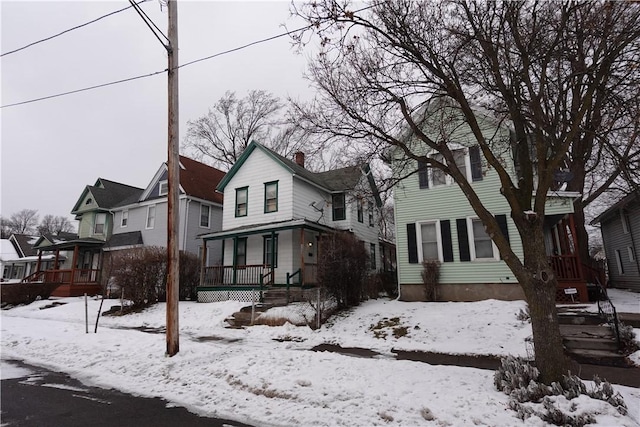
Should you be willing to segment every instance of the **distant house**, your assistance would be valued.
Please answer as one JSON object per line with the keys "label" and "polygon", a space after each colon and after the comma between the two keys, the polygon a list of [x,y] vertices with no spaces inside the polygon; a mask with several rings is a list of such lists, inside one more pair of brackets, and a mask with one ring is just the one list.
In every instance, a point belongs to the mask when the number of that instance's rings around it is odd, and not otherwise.
{"label": "distant house", "polygon": [[[67,253],[63,252],[55,254],[51,253],[44,253],[39,250],[46,246],[78,238],[75,234],[62,232],[56,235],[50,233],[40,237],[21,234],[13,234],[6,242],[11,249],[7,248],[3,256],[2,277],[5,281],[15,281],[30,280],[29,277],[36,274],[39,271],[56,269],[61,267],[66,268],[64,263],[71,263],[67,258]],[[13,257],[8,256],[13,248]]]}
{"label": "distant house", "polygon": [[600,224],[604,247],[608,266],[609,280],[609,286],[629,289],[640,292],[640,261],[638,257],[640,246],[640,189],[628,195],[606,210],[593,220],[593,224]]}
{"label": "distant house", "polygon": [[[405,177],[394,190],[399,292],[401,300],[412,301],[425,300],[425,290],[422,279],[423,261],[436,260],[440,262],[440,275],[436,299],[444,301],[469,301],[493,298],[509,300],[524,298],[523,292],[478,218],[458,185],[442,172],[405,157],[400,149],[391,151],[393,171],[396,177]],[[510,216],[511,209],[500,191],[501,185],[497,172],[486,165],[471,130],[455,108],[436,106],[433,111],[426,110],[423,131],[434,141],[442,140],[443,127],[453,149],[454,158],[485,206],[494,216],[516,255],[523,258],[523,247],[517,230]],[[558,301],[570,301],[573,288],[578,292],[576,299],[587,300],[586,279],[574,248],[573,200],[580,194],[556,191],[547,196],[545,224],[549,261],[559,280]],[[508,128],[489,117],[478,115],[484,136],[498,148],[502,143],[503,150],[495,150],[517,183],[518,165]],[[413,152],[438,158],[440,154],[431,150],[416,139],[406,140]],[[446,120],[441,120],[440,115],[446,115]],[[568,295],[563,289],[571,289]]]}
{"label": "distant house", "polygon": [[368,165],[354,166],[318,173],[305,169],[303,153],[297,153],[294,162],[253,141],[218,185],[218,191],[224,193],[222,231],[201,234],[206,249],[217,242],[223,242],[223,256],[220,265],[205,265],[198,296],[199,301],[214,301],[232,295],[236,298],[248,298],[247,291],[258,286],[291,285],[308,287],[316,284],[318,252],[322,243],[321,236],[340,230],[350,231],[363,243],[371,258],[371,270],[375,271],[383,267],[379,240],[378,211],[380,199]]}
{"label": "distant house", "polygon": [[[113,233],[113,220],[112,209],[119,203],[128,198],[141,193],[142,189],[104,179],[100,177],[94,185],[86,186],[82,192],[72,211],[79,223],[77,236],[58,236],[50,239],[45,235],[38,241],[36,247],[40,258],[51,253],[54,258],[54,269],[39,268],[38,271],[25,278],[25,281],[36,282],[57,283],[61,284],[53,291],[52,296],[75,296],[85,294],[94,295],[101,292],[100,277],[102,262],[102,248]],[[68,255],[66,263],[62,263],[65,251]]]}
{"label": "distant house", "polygon": [[[204,233],[218,231],[222,228],[222,214],[223,194],[216,192],[216,188],[225,175],[225,172],[180,155],[180,179],[178,241],[179,249],[202,257],[202,241],[196,237]],[[105,252],[143,246],[166,246],[167,242],[168,171],[166,163],[163,163],[145,189],[121,201],[111,209],[114,216],[113,232],[104,248]],[[221,245],[212,245],[207,254],[207,263],[219,263],[222,257]]]}

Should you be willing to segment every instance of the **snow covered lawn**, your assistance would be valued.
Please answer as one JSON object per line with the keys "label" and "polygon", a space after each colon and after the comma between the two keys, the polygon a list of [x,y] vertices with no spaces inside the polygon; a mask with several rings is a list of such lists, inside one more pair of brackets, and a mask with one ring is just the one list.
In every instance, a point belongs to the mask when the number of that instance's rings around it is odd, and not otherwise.
{"label": "snow covered lawn", "polygon": [[[85,333],[85,306],[83,297],[57,300],[65,304],[43,309],[51,300],[2,311],[1,323],[2,358],[20,360],[70,374],[89,385],[112,388],[147,397],[160,397],[198,414],[233,419],[255,425],[400,426],[432,425],[445,426],[484,425],[488,426],[545,425],[541,420],[532,418],[522,422],[507,407],[508,397],[493,388],[493,371],[459,367],[441,366],[392,359],[391,349],[434,351],[443,353],[526,356],[525,338],[531,335],[530,324],[517,320],[516,314],[525,307],[524,302],[485,301],[473,303],[408,303],[384,300],[368,301],[352,311],[336,316],[319,330],[287,325],[279,327],[257,326],[245,329],[226,329],[224,319],[244,305],[237,302],[209,303],[180,303],[180,352],[172,358],[165,357],[165,304],[159,304],[140,313],[119,317],[100,317],[97,335],[93,331],[100,300],[89,299],[89,334]],[[583,397],[577,402],[578,410],[597,408],[597,425],[637,426],[640,419],[640,390],[616,385],[631,411],[627,417],[620,416],[609,404]],[[382,355],[375,358],[363,358],[309,350],[322,342],[371,349]],[[104,310],[118,302],[107,300]]]}

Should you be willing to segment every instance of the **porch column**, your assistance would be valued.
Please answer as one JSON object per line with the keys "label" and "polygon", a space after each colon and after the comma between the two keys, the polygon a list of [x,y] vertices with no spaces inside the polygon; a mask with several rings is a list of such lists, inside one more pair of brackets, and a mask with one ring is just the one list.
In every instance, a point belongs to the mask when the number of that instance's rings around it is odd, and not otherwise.
{"label": "porch column", "polygon": [[203,239],[202,256],[201,260],[200,281],[199,279],[200,286],[204,286],[205,273],[206,269],[206,261],[208,256],[207,253],[207,240]]}
{"label": "porch column", "polygon": [[275,275],[274,271],[275,261],[275,231],[271,231],[271,239],[270,244],[271,248],[270,261],[271,283],[272,286],[275,282]]}
{"label": "porch column", "polygon": [[300,270],[301,278],[301,286],[304,286],[305,282],[305,243],[304,234],[305,230],[303,226],[300,230],[300,244],[301,266]]}
{"label": "porch column", "polygon": [[55,255],[54,266],[54,270],[58,270],[59,266],[59,256],[60,250],[58,249],[56,249]]}
{"label": "porch column", "polygon": [[574,218],[574,214],[569,214],[569,225],[572,236],[574,252],[573,253],[576,257],[577,271],[578,275],[581,280],[585,279],[582,269],[582,263],[577,253],[577,236],[575,226]]}
{"label": "porch column", "polygon": [[70,282],[70,286],[74,284],[75,275],[77,267],[78,256],[79,252],[79,246],[75,244],[74,249],[72,265]]}
{"label": "porch column", "polygon": [[33,273],[36,273],[40,271],[41,263],[42,250],[38,250],[38,257],[36,265],[36,271]]}
{"label": "porch column", "polygon": [[233,251],[233,259],[232,280],[232,284],[235,285],[237,284],[237,258],[238,240],[237,236],[234,236],[233,241],[234,246]]}

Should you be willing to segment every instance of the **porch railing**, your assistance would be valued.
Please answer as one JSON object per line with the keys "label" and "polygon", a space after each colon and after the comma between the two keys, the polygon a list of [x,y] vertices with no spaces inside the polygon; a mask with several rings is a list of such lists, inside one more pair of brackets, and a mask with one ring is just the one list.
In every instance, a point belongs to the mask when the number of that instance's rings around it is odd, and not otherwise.
{"label": "porch railing", "polygon": [[216,266],[206,267],[205,270],[203,286],[239,285],[260,285],[267,280],[271,280],[269,275],[268,266],[261,264],[259,265],[243,265],[234,267],[232,266]]}
{"label": "porch railing", "polygon": [[580,261],[576,255],[557,255],[549,257],[549,262],[552,269],[556,275],[558,280],[563,282],[570,281],[580,281],[584,280],[580,266]]}
{"label": "porch railing", "polygon": [[37,282],[67,284],[78,284],[97,283],[98,281],[100,270],[98,269],[66,269],[64,270],[45,270],[34,273],[24,278],[21,282],[30,283]]}

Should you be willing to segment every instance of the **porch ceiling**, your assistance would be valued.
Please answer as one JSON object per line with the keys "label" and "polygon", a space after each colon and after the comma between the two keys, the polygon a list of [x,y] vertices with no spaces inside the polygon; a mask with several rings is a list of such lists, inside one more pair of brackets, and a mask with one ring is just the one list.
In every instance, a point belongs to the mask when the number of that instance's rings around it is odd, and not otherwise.
{"label": "porch ceiling", "polygon": [[302,229],[319,232],[333,232],[338,230],[328,226],[313,222],[303,219],[298,220],[292,220],[275,223],[253,225],[240,227],[233,229],[212,233],[205,234],[197,236],[205,241],[226,239],[232,237],[240,237],[258,234],[263,234],[267,232],[274,232],[286,230]]}

